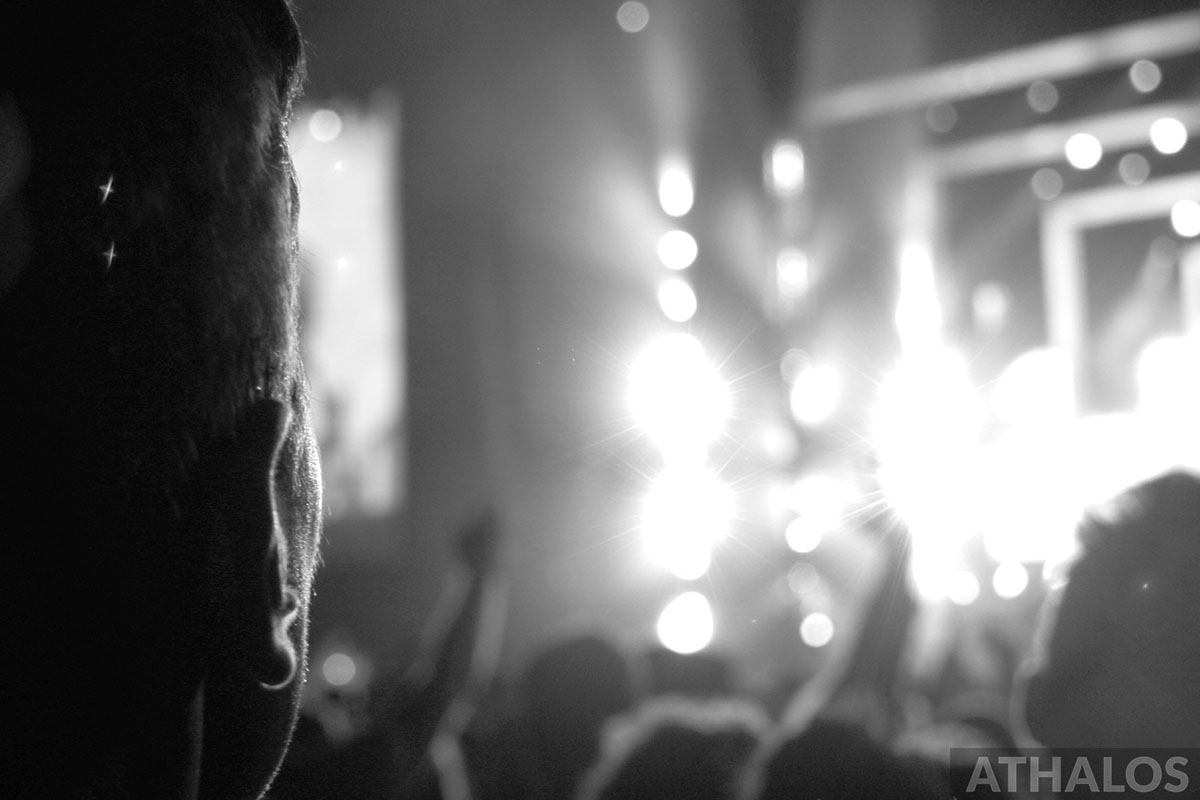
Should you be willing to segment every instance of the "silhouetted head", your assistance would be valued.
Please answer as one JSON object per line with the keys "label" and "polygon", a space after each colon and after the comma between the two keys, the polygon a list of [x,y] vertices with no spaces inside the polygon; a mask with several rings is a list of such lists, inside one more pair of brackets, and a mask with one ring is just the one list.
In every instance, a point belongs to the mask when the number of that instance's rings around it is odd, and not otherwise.
{"label": "silhouetted head", "polygon": [[897,756],[884,744],[871,737],[863,727],[845,722],[818,720],[803,730],[784,734],[755,757],[755,765],[748,780],[746,797],[753,800],[932,800],[938,796],[939,785],[933,782],[914,764]]}
{"label": "silhouetted head", "polygon": [[677,697],[664,697],[647,702],[636,711],[611,721],[607,727],[600,757],[583,782],[578,796],[580,800],[732,800],[736,798],[742,770],[767,729],[769,721],[762,710],[748,702],[728,700],[705,700]]}
{"label": "silhouetted head", "polygon": [[5,486],[5,631],[22,651],[5,686],[5,726],[20,750],[5,753],[4,781],[36,786],[32,796],[258,797],[278,766],[294,724],[305,659],[308,602],[320,528],[320,475],[299,348],[295,188],[286,137],[290,108],[301,78],[302,42],[286,0],[132,0],[70,7],[19,0],[0,21],[0,404],[8,429],[0,455]]}
{"label": "silhouetted head", "polygon": [[1130,488],[1111,503],[1094,511],[1079,527],[1081,554],[1070,570],[1067,583],[1048,603],[1032,658],[1021,679],[1020,710],[1031,734],[1043,745],[1051,748],[1196,746],[1200,739],[1200,597],[1200,478],[1188,472],[1172,471]]}
{"label": "silhouetted head", "polygon": [[616,644],[599,634],[583,633],[566,637],[547,645],[531,659],[520,680],[523,717],[539,759],[552,782],[568,791],[596,756],[602,727],[605,721],[633,706],[638,696],[634,674],[627,656]]}

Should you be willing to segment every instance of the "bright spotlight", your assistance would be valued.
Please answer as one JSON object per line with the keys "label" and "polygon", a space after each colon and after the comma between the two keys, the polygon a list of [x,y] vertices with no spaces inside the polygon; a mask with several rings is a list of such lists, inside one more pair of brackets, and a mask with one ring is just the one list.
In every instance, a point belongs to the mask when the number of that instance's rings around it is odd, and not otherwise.
{"label": "bright spotlight", "polygon": [[825,526],[815,523],[810,517],[800,516],[791,521],[785,529],[785,540],[789,548],[796,553],[804,554],[812,552],[819,546],[826,530]]}
{"label": "bright spotlight", "polygon": [[980,593],[980,583],[974,574],[965,570],[960,570],[950,580],[947,595],[954,604],[961,606],[968,606],[975,602]]}
{"label": "bright spotlight", "polygon": [[712,641],[714,630],[714,621],[711,607],[706,597],[699,592],[689,591],[681,594],[672,600],[663,610],[658,619],[656,629],[660,642],[669,649],[677,653],[686,654],[696,653],[709,645]]}
{"label": "bright spotlight", "polygon": [[696,260],[698,253],[698,246],[694,237],[688,232],[676,229],[666,232],[659,240],[657,246],[657,254],[662,264],[671,270],[683,270],[690,266]]}
{"label": "bright spotlight", "polygon": [[677,278],[671,278],[666,280],[660,285],[657,296],[660,307],[667,318],[675,322],[685,322],[692,318],[696,312],[698,305],[696,296],[690,285],[684,280]]}
{"label": "bright spotlight", "polygon": [[789,404],[793,415],[798,422],[807,425],[819,424],[829,418],[836,408],[841,394],[840,380],[836,372],[828,365],[810,364],[798,372],[790,388],[789,397]]}
{"label": "bright spotlight", "polygon": [[669,470],[652,484],[644,504],[642,523],[643,531],[651,557],[681,579],[689,580],[699,578],[707,571],[711,558],[711,546],[727,535],[733,515],[733,502],[731,490],[708,470],[692,467],[676,467]]}
{"label": "bright spotlight", "polygon": [[908,360],[883,381],[873,423],[881,486],[891,505],[913,530],[913,535],[938,539],[963,535],[964,521],[971,518],[972,494],[978,490],[971,472],[977,465],[982,408],[962,360],[950,352],[936,351]]}
{"label": "bright spotlight", "polygon": [[1097,165],[1103,156],[1103,148],[1099,140],[1095,136],[1085,133],[1077,133],[1068,138],[1065,145],[1065,155],[1068,161],[1073,167],[1083,170],[1091,169]]}
{"label": "bright spotlight", "polygon": [[997,595],[1002,598],[1009,599],[1015,598],[1025,591],[1029,581],[1029,575],[1024,565],[1015,561],[1009,561],[998,565],[993,575],[992,584]]}
{"label": "bright spotlight", "polygon": [[682,164],[674,163],[663,166],[661,171],[658,186],[658,193],[660,204],[665,213],[673,217],[681,217],[687,214],[693,206],[694,200],[694,187],[688,171]]}
{"label": "bright spotlight", "polygon": [[814,648],[820,648],[829,644],[833,637],[835,630],[833,620],[827,615],[820,612],[814,612],[805,616],[800,625],[800,636],[805,644]]}
{"label": "bright spotlight", "polygon": [[1182,236],[1190,238],[1200,235],[1200,202],[1189,199],[1179,201],[1173,205],[1170,214],[1171,223],[1176,233]]}
{"label": "bright spotlight", "polygon": [[342,120],[336,112],[330,109],[319,109],[312,114],[308,124],[310,135],[317,141],[326,143],[335,140],[339,135],[342,129]]}
{"label": "bright spotlight", "polygon": [[1200,400],[1200,375],[1195,368],[1200,347],[1194,339],[1182,335],[1157,338],[1146,345],[1139,356],[1136,372],[1139,404],[1149,417],[1169,428],[1185,422],[1194,412],[1196,402]]}
{"label": "bright spotlight", "polygon": [[781,140],[775,144],[771,151],[770,164],[770,173],[772,186],[776,192],[782,195],[788,195],[797,193],[803,188],[805,177],[805,160],[803,151],[799,144],[792,140]]}
{"label": "bright spotlight", "polygon": [[1188,132],[1185,126],[1177,119],[1170,117],[1165,117],[1157,120],[1150,127],[1150,140],[1155,149],[1164,154],[1176,154],[1188,143]]}
{"label": "bright spotlight", "polygon": [[357,673],[357,666],[353,658],[346,653],[336,652],[326,657],[322,664],[322,674],[328,684],[339,687],[348,685],[353,681]]}
{"label": "bright spotlight", "polygon": [[662,337],[647,347],[634,363],[631,374],[630,403],[634,418],[667,457],[686,457],[702,451],[720,435],[730,410],[729,390],[707,358],[699,341],[687,333],[676,333]]}
{"label": "bright spotlight", "polygon": [[1006,424],[1015,428],[1062,426],[1070,422],[1075,412],[1075,396],[1073,371],[1069,355],[1060,348],[1037,348],[1022,353],[1010,363],[1001,374],[995,386],[992,401],[998,417]]}

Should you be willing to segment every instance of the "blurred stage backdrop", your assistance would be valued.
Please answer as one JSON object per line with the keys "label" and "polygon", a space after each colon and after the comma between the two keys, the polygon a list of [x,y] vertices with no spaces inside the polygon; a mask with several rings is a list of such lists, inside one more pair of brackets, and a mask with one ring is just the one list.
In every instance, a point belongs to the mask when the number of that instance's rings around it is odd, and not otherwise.
{"label": "blurred stage backdrop", "polygon": [[884,511],[905,520],[914,542],[912,579],[924,605],[911,665],[918,678],[1003,684],[1009,673],[992,652],[1019,652],[1045,588],[1060,577],[1080,509],[1143,476],[1200,457],[1200,330],[1200,13],[1191,2],[637,0],[300,0],[299,12],[310,50],[310,84],[291,136],[301,179],[306,341],[327,477],[328,532],[314,611],[313,691],[361,691],[377,671],[409,660],[448,569],[456,530],[483,508],[495,509],[504,530],[509,593],[501,664],[515,666],[546,638],[579,625],[601,627],[626,644],[731,654],[748,685],[804,679],[854,626],[858,600],[873,578],[871,527]]}

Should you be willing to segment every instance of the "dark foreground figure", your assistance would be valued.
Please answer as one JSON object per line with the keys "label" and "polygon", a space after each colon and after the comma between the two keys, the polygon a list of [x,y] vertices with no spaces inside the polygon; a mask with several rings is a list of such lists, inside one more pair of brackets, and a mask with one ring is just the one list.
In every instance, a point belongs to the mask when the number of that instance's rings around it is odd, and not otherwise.
{"label": "dark foreground figure", "polygon": [[3,625],[11,656],[5,659],[0,796],[36,798],[256,798],[264,791],[288,746],[305,668],[307,613],[320,527],[320,479],[297,332],[296,195],[286,140],[287,115],[301,75],[301,39],[285,0],[131,0],[63,6],[17,0],[0,13],[0,396],[4,550]]}

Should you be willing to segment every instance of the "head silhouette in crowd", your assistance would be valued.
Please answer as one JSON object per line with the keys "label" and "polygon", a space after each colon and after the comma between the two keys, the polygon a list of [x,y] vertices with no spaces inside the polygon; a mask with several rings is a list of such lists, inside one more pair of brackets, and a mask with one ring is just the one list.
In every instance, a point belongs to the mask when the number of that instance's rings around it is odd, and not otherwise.
{"label": "head silhouette in crowd", "polygon": [[612,720],[606,728],[601,755],[583,781],[577,798],[581,800],[736,800],[743,769],[770,724],[766,713],[750,702],[667,696],[648,701],[635,711]]}
{"label": "head silhouette in crowd", "polygon": [[10,797],[125,798],[252,798],[261,796],[284,754],[296,717],[305,661],[308,603],[320,528],[320,478],[297,331],[296,195],[286,138],[288,114],[301,78],[301,39],[286,0],[131,0],[63,8],[20,0],[6,8],[0,36],[0,407],[6,427],[0,459],[4,476],[4,631],[20,657],[6,660],[0,795]]}
{"label": "head silhouette in crowd", "polygon": [[1200,747],[1200,599],[1200,478],[1189,472],[1171,471],[1132,487],[1087,518],[1080,527],[1080,556],[1070,569],[1065,587],[1048,603],[1033,655],[1020,681],[1018,706],[1029,734],[1044,747],[1059,748],[1099,748]]}
{"label": "head silhouette in crowd", "polygon": [[781,733],[755,755],[745,789],[745,800],[933,800],[947,795],[940,777],[916,761],[898,756],[888,746],[874,738],[863,725],[843,721],[820,719],[801,729]]}

